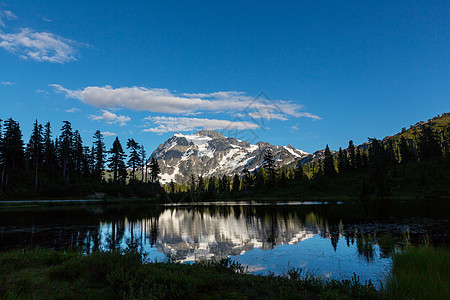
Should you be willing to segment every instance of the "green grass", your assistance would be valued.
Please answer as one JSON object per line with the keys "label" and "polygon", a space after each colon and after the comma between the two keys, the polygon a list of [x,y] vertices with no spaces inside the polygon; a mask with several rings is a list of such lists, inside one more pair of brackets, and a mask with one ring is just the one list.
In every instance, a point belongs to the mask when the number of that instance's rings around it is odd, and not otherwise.
{"label": "green grass", "polygon": [[[143,263],[140,253],[99,252],[88,255],[72,252],[64,252],[45,249],[38,249],[22,251],[9,251],[0,254],[0,299],[257,299],[261,298],[266,299],[450,299],[450,251],[445,248],[433,248],[427,245],[419,247],[407,247],[404,251],[394,254],[394,268],[384,290],[377,290],[370,284],[362,285],[356,276],[349,280],[328,280],[302,273],[301,269],[292,268],[283,276],[255,276],[247,273],[246,268],[229,259],[200,262],[191,265],[168,262]],[[390,245],[389,237],[381,237],[386,245]]]}
{"label": "green grass", "polygon": [[310,276],[302,277],[300,269],[292,269],[284,276],[254,276],[247,273],[245,268],[229,259],[213,262],[199,262],[191,265],[166,262],[152,263],[143,263],[139,253],[95,253],[87,256],[77,253],[66,253],[43,249],[24,251],[11,251],[0,254],[0,298],[13,299],[257,299],[261,298],[268,299],[376,299],[381,297],[373,287],[360,284],[356,277],[351,280],[341,281],[330,281]]}
{"label": "green grass", "polygon": [[405,250],[394,255],[394,265],[391,277],[386,288],[386,293],[395,299],[450,299],[450,253],[449,249],[443,248],[434,248],[427,245],[419,247],[407,247]]}

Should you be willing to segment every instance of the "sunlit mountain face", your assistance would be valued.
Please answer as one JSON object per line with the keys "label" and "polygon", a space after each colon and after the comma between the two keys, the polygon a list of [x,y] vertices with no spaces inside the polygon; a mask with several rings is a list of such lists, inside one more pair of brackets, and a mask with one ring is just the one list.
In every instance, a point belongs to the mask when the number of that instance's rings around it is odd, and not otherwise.
{"label": "sunlit mountain face", "polygon": [[258,142],[254,144],[231,137],[227,137],[214,130],[203,130],[191,135],[177,133],[162,144],[152,153],[151,157],[156,159],[161,169],[161,183],[167,183],[171,181],[182,182],[187,180],[190,175],[209,177],[214,176],[241,174],[245,168],[250,171],[260,168],[264,161],[264,154],[268,151],[272,152],[276,161],[277,165],[281,166],[290,164],[294,165],[298,161],[304,163],[312,159],[314,155],[309,154],[304,151],[295,148],[289,145],[285,146],[279,146],[264,142]]}

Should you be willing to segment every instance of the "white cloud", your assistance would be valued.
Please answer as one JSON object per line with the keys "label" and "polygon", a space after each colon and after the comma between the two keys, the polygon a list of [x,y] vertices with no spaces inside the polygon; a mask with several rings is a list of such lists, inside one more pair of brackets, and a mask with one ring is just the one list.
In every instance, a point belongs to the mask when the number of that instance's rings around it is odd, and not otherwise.
{"label": "white cloud", "polygon": [[177,94],[172,92],[167,89],[150,89],[143,87],[128,87],[114,88],[110,86],[99,87],[93,86],[78,90],[70,90],[56,84],[49,84],[54,88],[56,92],[64,93],[67,97],[78,99],[87,104],[100,108],[112,109],[115,108],[125,108],[140,111],[147,111],[159,113],[186,114],[192,114],[200,112],[242,112],[256,114],[261,118],[268,117],[273,119],[286,120],[289,116],[294,117],[305,117],[315,119],[320,119],[320,117],[301,111],[303,106],[290,101],[274,100],[250,97],[245,95],[245,93],[233,91],[229,92],[222,92],[189,94],[183,93]]}
{"label": "white cloud", "polygon": [[14,85],[15,83],[14,82],[6,81],[2,81],[1,84],[4,85]]}
{"label": "white cloud", "polygon": [[4,33],[0,31],[0,47],[12,53],[19,55],[21,58],[35,60],[41,62],[64,63],[76,60],[76,55],[77,51],[74,47],[75,45],[79,45],[79,43],[48,32],[35,32],[28,28],[22,28],[19,33]]}
{"label": "white cloud", "polygon": [[110,132],[106,131],[107,132],[101,132],[101,134],[107,137],[110,136],[117,136],[117,134],[115,133]]}
{"label": "white cloud", "polygon": [[204,129],[208,129],[215,130],[222,129],[237,130],[256,129],[260,127],[260,126],[254,123],[243,121],[234,121],[213,119],[197,118],[175,117],[170,117],[159,116],[155,117],[148,117],[144,119],[150,121],[154,124],[159,126],[155,127],[149,128],[142,130],[145,132],[163,133],[168,132],[177,132],[197,130]]}
{"label": "white cloud", "polygon": [[16,19],[17,19],[17,17],[13,12],[6,10],[0,10],[0,26],[2,27],[6,27],[4,20],[5,19],[9,21]]}
{"label": "white cloud", "polygon": [[71,113],[80,112],[81,110],[77,108],[73,108],[65,110],[66,112]]}
{"label": "white cloud", "polygon": [[128,124],[125,124],[131,120],[131,118],[129,117],[115,114],[106,110],[102,110],[102,115],[92,115],[89,117],[93,120],[102,120],[109,124],[114,124],[118,122],[119,126],[124,126]]}
{"label": "white cloud", "polygon": [[300,129],[296,126],[294,125],[290,127],[292,129],[290,130],[296,131]]}

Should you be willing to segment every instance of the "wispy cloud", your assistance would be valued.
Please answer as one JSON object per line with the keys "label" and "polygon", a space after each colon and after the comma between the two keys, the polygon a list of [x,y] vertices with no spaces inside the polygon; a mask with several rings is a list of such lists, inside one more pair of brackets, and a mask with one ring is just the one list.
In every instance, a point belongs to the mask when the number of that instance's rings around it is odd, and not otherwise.
{"label": "wispy cloud", "polygon": [[110,136],[117,136],[117,134],[115,133],[110,132],[106,131],[107,132],[101,132],[102,135],[107,137]]}
{"label": "wispy cloud", "polygon": [[121,115],[118,115],[106,110],[102,110],[102,114],[100,115],[92,115],[89,117],[93,120],[100,120],[104,121],[109,124],[114,124],[118,123],[120,127],[121,126],[124,126],[128,124],[125,124],[131,120],[131,118],[130,117]]}
{"label": "wispy cloud", "polygon": [[117,108],[125,108],[140,111],[147,111],[159,113],[184,114],[192,114],[200,112],[244,112],[247,114],[257,114],[261,118],[267,118],[285,120],[289,117],[305,117],[315,119],[319,119],[321,117],[302,111],[303,106],[290,101],[260,99],[248,96],[242,92],[233,91],[225,92],[203,93],[190,94],[184,93],[175,93],[165,89],[138,87],[128,87],[114,88],[110,86],[99,87],[97,86],[92,86],[77,90],[71,90],[57,84],[49,84],[54,88],[56,92],[64,93],[67,97],[77,99],[87,104],[100,108],[112,109]]}
{"label": "wispy cloud", "polygon": [[6,20],[10,21],[18,18],[17,17],[13,12],[12,12],[8,10],[0,10],[0,26],[3,27],[7,27],[4,20]]}
{"label": "wispy cloud", "polygon": [[1,84],[4,85],[14,85],[15,83],[14,82],[6,81],[2,81]]}
{"label": "wispy cloud", "polygon": [[18,55],[24,59],[29,59],[41,62],[64,63],[76,60],[77,49],[74,47],[81,44],[48,32],[36,32],[28,28],[23,28],[17,33],[4,33],[0,31],[0,47],[14,54]]}
{"label": "wispy cloud", "polygon": [[66,112],[71,113],[80,112],[81,110],[77,108],[73,108],[65,110]]}
{"label": "wispy cloud", "polygon": [[239,130],[254,129],[259,128],[259,125],[254,123],[243,121],[234,121],[214,119],[198,118],[176,117],[170,117],[159,116],[155,117],[148,117],[144,119],[150,121],[157,127],[147,128],[142,131],[147,132],[161,133],[172,132],[179,132],[206,129],[216,130],[220,129]]}

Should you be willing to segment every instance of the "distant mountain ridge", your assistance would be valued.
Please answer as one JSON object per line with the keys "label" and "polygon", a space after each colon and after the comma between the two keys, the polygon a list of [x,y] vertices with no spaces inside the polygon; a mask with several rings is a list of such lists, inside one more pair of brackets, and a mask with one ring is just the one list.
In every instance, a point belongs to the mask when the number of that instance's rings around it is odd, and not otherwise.
{"label": "distant mountain ridge", "polygon": [[156,150],[152,153],[150,159],[154,157],[158,162],[161,169],[161,182],[166,183],[171,181],[180,182],[186,181],[190,175],[209,177],[226,175],[241,174],[246,167],[251,172],[260,167],[264,161],[264,154],[269,150],[271,150],[279,166],[291,164],[299,160],[302,160],[312,156],[306,152],[295,148],[289,145],[285,146],[279,146],[264,142],[258,142],[254,144],[231,137],[226,137],[220,133],[214,130],[203,130],[191,135],[185,135],[180,133],[176,133],[163,144],[160,144]]}
{"label": "distant mountain ridge", "polygon": [[[173,180],[179,183],[187,181],[189,176],[193,175],[206,177],[239,174],[246,168],[250,171],[257,169],[264,163],[264,154],[271,149],[278,166],[294,167],[299,160],[302,165],[323,159],[325,150],[319,150],[311,154],[288,145],[283,147],[260,141],[254,144],[231,137],[227,137],[214,130],[203,130],[191,135],[186,135],[179,133],[175,134],[153,152],[150,158],[156,157],[161,169],[161,183],[167,183]],[[381,142],[386,143],[390,140],[398,142],[402,138],[416,141],[424,126],[430,126],[437,133],[449,132],[450,113],[444,113],[426,121],[420,121],[408,129],[404,128],[397,134],[385,137]],[[370,142],[366,142],[354,147],[365,150],[370,146]],[[330,152],[334,155],[338,153],[334,151]],[[344,151],[348,149],[343,147]]]}

